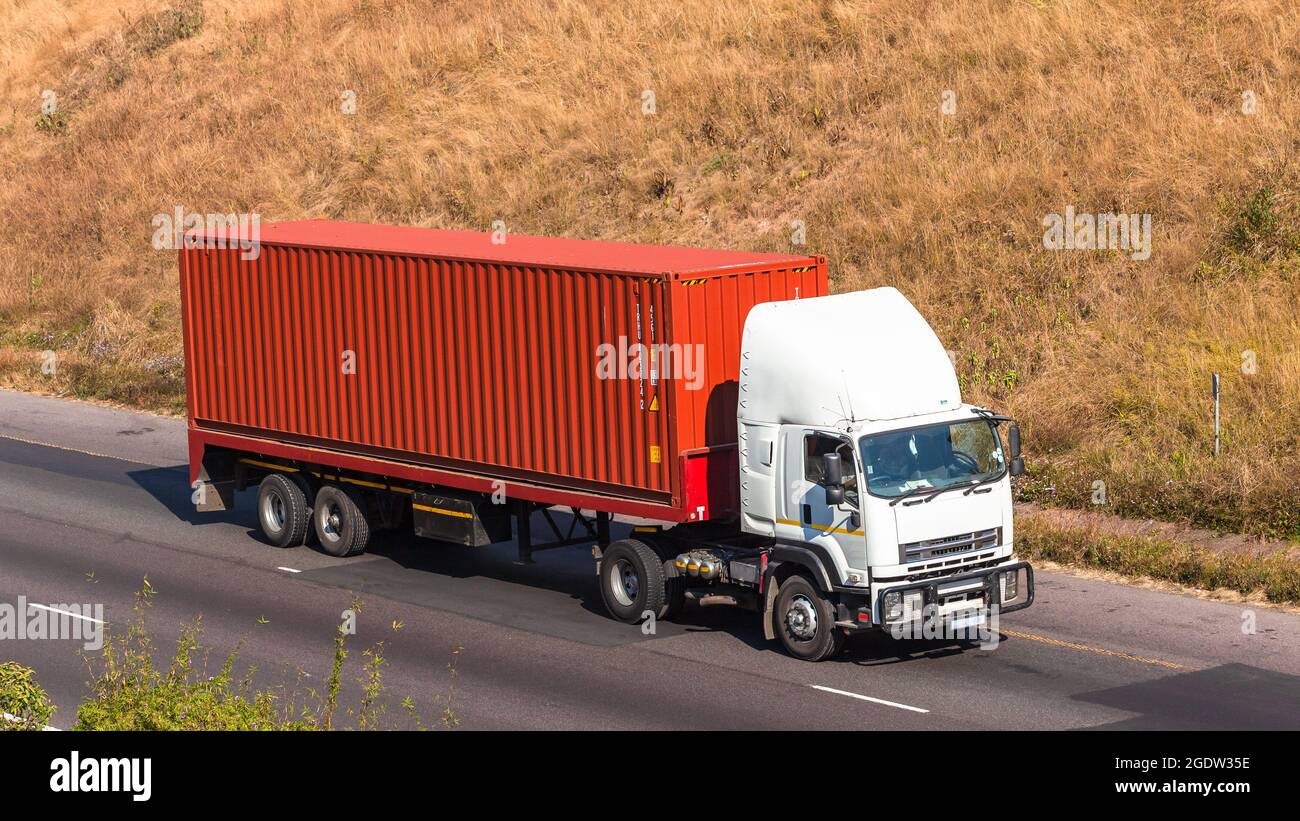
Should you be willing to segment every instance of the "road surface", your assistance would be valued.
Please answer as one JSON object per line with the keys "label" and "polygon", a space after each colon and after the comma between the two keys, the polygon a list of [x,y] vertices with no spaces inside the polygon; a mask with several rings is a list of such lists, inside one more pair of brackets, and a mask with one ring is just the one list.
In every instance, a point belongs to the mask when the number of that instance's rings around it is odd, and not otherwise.
{"label": "road surface", "polygon": [[[476,551],[398,538],[363,556],[338,560],[309,547],[279,550],[262,542],[255,530],[250,491],[233,514],[196,514],[189,501],[183,422],[80,403],[0,391],[0,603],[102,604],[109,625],[126,624],[144,577],[157,592],[147,621],[158,645],[169,646],[181,626],[201,616],[212,667],[238,645],[240,666],[255,665],[259,683],[302,695],[328,675],[334,630],[356,595],[363,601],[345,680],[344,704],[357,702],[360,650],[383,640],[389,724],[407,725],[400,699],[410,696],[427,724],[436,725],[448,698],[460,728],[836,729],[1149,728],[1300,729],[1300,616],[1040,571],[1035,606],[1003,618],[998,646],[869,638],[855,641],[837,660],[819,664],[797,662],[763,639],[755,616],[738,610],[695,607],[651,635],[604,617],[587,547],[539,552],[535,566],[516,567],[511,544]],[[0,638],[0,659],[28,664],[59,707],[53,726],[70,728],[90,677],[81,641]]]}

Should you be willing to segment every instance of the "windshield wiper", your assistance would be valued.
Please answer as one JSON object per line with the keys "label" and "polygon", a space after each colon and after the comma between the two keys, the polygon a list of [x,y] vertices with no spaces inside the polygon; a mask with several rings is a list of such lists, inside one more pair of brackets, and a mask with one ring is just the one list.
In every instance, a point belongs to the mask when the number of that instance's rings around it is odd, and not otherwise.
{"label": "windshield wiper", "polygon": [[970,486],[970,490],[974,490],[974,485],[970,482],[965,482],[963,483],[955,483],[936,490],[924,500],[927,503],[931,501],[942,493],[953,489]]}
{"label": "windshield wiper", "polygon": [[997,475],[983,479],[971,485],[964,491],[963,495],[969,495],[975,491],[980,486],[1000,480],[1002,473],[997,474]]}
{"label": "windshield wiper", "polygon": [[1015,421],[1013,418],[984,408],[976,407],[971,407],[972,412],[981,418],[996,423]]}
{"label": "windshield wiper", "polygon": [[1000,475],[980,480],[957,483],[940,488],[926,487],[916,487],[890,501],[890,506],[894,506],[900,502],[911,497],[925,493],[930,493],[923,501],[927,503],[946,491],[961,488],[965,488],[963,495],[968,495],[981,486],[1000,479]]}
{"label": "windshield wiper", "polygon": [[932,487],[922,487],[918,486],[911,489],[895,498],[889,502],[890,506],[894,506],[906,499],[921,493],[933,491],[936,489]]}

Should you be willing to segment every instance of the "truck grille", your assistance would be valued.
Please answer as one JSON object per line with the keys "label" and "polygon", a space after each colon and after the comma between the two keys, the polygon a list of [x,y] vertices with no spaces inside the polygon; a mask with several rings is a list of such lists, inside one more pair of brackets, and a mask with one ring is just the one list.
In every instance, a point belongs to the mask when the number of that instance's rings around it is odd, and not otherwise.
{"label": "truck grille", "polygon": [[934,539],[900,544],[900,563],[904,564],[946,557],[997,547],[1001,541],[1001,527],[983,530]]}

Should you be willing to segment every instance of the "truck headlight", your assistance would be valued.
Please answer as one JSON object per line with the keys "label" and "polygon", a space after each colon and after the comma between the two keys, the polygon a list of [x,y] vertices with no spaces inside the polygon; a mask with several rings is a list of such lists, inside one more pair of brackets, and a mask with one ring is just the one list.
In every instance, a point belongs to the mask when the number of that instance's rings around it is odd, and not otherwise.
{"label": "truck headlight", "polygon": [[901,619],[903,614],[903,599],[901,591],[890,591],[885,593],[883,598],[882,615],[883,620],[887,622],[897,621]]}
{"label": "truck headlight", "polygon": [[1001,573],[1002,602],[1004,603],[1012,601],[1016,599],[1018,594],[1018,578],[1019,572],[1016,570]]}
{"label": "truck headlight", "polygon": [[914,621],[924,617],[924,593],[918,589],[905,593],[903,604],[904,604],[903,613],[905,619]]}

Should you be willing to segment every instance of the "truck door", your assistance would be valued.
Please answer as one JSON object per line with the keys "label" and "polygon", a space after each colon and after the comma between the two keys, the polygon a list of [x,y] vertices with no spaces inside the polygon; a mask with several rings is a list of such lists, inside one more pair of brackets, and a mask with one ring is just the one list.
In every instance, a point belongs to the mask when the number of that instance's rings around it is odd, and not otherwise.
{"label": "truck door", "polygon": [[[784,426],[783,431],[782,496],[776,535],[823,546],[835,557],[840,573],[858,558],[861,565],[865,560],[865,535],[861,520],[854,524],[854,513],[860,511],[854,450],[849,439],[841,435],[795,426]],[[823,480],[823,454],[839,452],[844,470],[846,503],[836,506],[828,505]]]}

